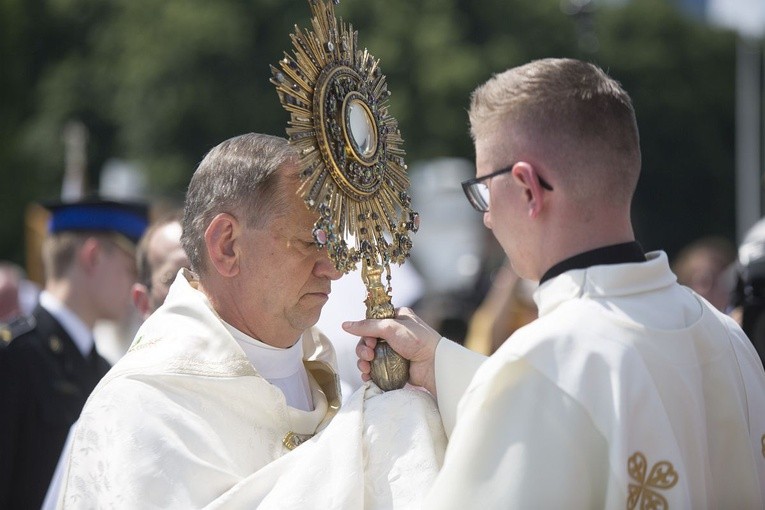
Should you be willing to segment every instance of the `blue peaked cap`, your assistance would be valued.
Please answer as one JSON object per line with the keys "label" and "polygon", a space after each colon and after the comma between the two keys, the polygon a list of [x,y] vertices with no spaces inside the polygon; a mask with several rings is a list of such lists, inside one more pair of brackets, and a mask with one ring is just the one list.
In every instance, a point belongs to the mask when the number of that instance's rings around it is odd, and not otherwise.
{"label": "blue peaked cap", "polygon": [[102,199],[98,197],[90,197],[79,201],[66,203],[62,202],[42,204],[52,213],[47,230],[51,233],[56,233],[68,231],[86,231],[115,232],[121,234],[136,244],[149,224],[147,205],[139,202],[122,202]]}

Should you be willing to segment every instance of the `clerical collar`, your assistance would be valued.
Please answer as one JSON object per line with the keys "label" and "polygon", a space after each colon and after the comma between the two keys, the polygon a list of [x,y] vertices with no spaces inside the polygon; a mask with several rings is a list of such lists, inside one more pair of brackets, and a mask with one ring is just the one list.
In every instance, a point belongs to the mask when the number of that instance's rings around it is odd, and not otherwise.
{"label": "clerical collar", "polygon": [[288,406],[308,412],[315,410],[307,373],[303,361],[302,337],[291,347],[284,349],[271,346],[249,336],[222,320],[224,325],[240,346],[250,362],[259,374],[283,393]]}
{"label": "clerical collar", "polygon": [[302,341],[298,340],[294,345],[288,348],[280,348],[269,345],[246,334],[226,322],[222,321],[229,332],[240,345],[251,363],[261,376],[268,380],[287,377],[291,376],[304,369]]}
{"label": "clerical collar", "polygon": [[607,246],[584,252],[564,260],[556,264],[547,271],[542,277],[539,283],[541,284],[565,272],[576,269],[584,269],[592,266],[642,262],[646,261],[645,253],[637,241],[623,243]]}

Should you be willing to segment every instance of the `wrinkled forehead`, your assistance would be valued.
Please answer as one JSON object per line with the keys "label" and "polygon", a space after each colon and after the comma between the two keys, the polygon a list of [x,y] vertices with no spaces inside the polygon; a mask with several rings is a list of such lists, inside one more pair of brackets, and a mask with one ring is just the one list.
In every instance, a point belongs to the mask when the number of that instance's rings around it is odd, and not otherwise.
{"label": "wrinkled forehead", "polygon": [[281,233],[291,236],[301,233],[305,233],[310,236],[314,228],[314,224],[318,218],[318,213],[309,209],[302,198],[298,193],[299,182],[284,182],[280,191],[282,194],[282,199],[273,201],[271,207],[277,208],[273,213],[272,218],[267,227],[273,230],[281,231]]}

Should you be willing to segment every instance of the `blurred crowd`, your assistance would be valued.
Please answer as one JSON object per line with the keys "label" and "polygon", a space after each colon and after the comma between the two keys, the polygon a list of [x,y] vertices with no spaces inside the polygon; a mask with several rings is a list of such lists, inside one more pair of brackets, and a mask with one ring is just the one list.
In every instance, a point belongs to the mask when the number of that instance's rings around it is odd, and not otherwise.
{"label": "blurred crowd", "polygon": [[[492,354],[515,330],[536,319],[536,306],[532,297],[537,283],[517,277],[494,238],[480,228],[480,218],[475,216],[457,191],[459,181],[473,173],[472,163],[459,159],[441,159],[414,166],[413,181],[415,206],[425,219],[415,242],[411,261],[393,270],[393,302],[396,307],[406,306],[438,326],[443,335],[483,354]],[[765,357],[765,254],[765,222],[765,218],[753,226],[737,248],[727,237],[712,235],[691,241],[672,258],[672,268],[680,282],[736,320],[744,329],[761,355]],[[348,394],[360,385],[355,366],[354,340],[340,326],[342,321],[364,315],[364,287],[358,271],[338,281],[318,325],[337,341],[344,388]],[[0,340],[10,341],[11,330],[6,327],[18,318],[31,315],[38,303],[43,282],[32,281],[22,266],[9,260],[0,260],[0,326]],[[113,364],[126,352],[147,310],[158,304],[158,296],[150,296],[151,304],[127,303],[118,320],[98,319],[94,326],[94,339],[100,353]],[[139,251],[137,284],[147,286],[147,247]],[[180,219],[162,203],[150,214],[155,217]],[[170,243],[161,248],[174,256],[173,269],[186,256]],[[175,272],[163,271],[161,284],[152,288],[167,288]]]}
{"label": "blurred crowd", "polygon": [[[0,260],[0,349],[20,336],[39,336],[39,374],[20,374],[6,368],[2,375],[6,391],[11,377],[28,377],[20,390],[59,412],[55,432],[41,430],[51,425],[21,412],[14,420],[23,421],[24,438],[8,432],[17,422],[0,431],[5,445],[3,453],[36,460],[15,470],[25,486],[34,487],[18,505],[39,506],[53,479],[46,505],[53,505],[62,468],[58,453],[67,451],[66,438],[90,391],[107,371],[127,351],[140,324],[161,305],[179,269],[189,264],[181,243],[181,214],[141,207],[129,209],[138,216],[139,228],[127,229],[124,222],[114,220],[113,213],[135,205],[97,198],[74,202],[89,207],[87,221],[103,216],[104,222],[96,227],[77,223],[78,219],[56,222],[71,209],[68,205],[50,205],[50,227],[44,250],[45,281],[33,282],[19,264]],[[490,355],[515,331],[538,317],[533,295],[538,284],[518,277],[495,241],[480,226],[480,217],[473,214],[459,191],[458,183],[475,172],[469,162],[456,160],[437,160],[417,168],[413,182],[415,206],[425,219],[409,263],[393,270],[393,304],[411,308],[445,336],[481,354]],[[765,360],[765,218],[756,224],[737,248],[725,237],[711,236],[692,241],[672,259],[672,268],[679,282],[737,320]],[[342,321],[363,318],[365,289],[357,271],[337,282],[317,326],[335,343],[344,400],[363,384],[356,366],[356,338],[341,329]],[[47,383],[64,378],[79,366],[68,355],[87,361],[93,372],[61,411],[60,395]],[[6,493],[13,477],[3,471],[0,478]],[[72,324],[85,340],[78,341],[67,331]],[[44,434],[48,439],[40,443],[37,437]]]}

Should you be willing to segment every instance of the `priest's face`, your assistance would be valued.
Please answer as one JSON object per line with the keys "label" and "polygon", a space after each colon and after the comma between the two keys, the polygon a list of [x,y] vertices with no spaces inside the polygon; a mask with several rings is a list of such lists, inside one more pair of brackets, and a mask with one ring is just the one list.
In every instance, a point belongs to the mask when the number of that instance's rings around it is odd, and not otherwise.
{"label": "priest's face", "polygon": [[305,329],[311,327],[318,321],[322,307],[327,302],[332,282],[342,275],[329,260],[326,249],[317,247],[312,236],[313,225],[317,218],[316,214],[309,211],[295,192],[297,184],[288,182],[282,186],[286,198],[280,203],[287,204],[282,214],[275,215],[260,228],[245,228],[242,233],[239,280],[245,286],[240,293],[243,302],[239,305],[246,309],[243,316],[246,326],[244,332],[270,345],[284,348],[293,345]]}

